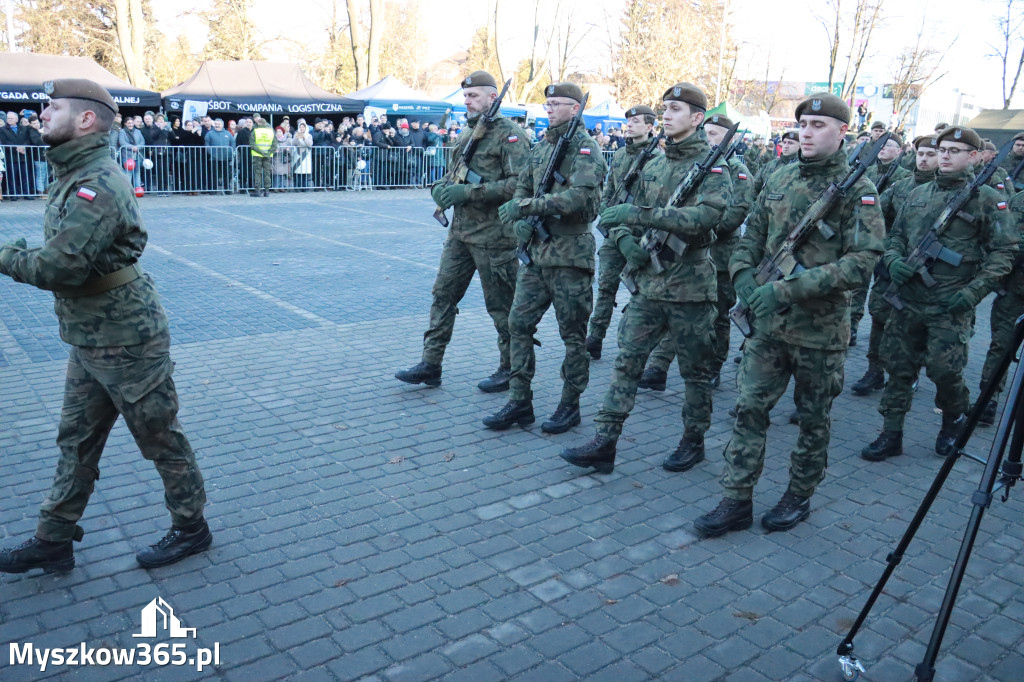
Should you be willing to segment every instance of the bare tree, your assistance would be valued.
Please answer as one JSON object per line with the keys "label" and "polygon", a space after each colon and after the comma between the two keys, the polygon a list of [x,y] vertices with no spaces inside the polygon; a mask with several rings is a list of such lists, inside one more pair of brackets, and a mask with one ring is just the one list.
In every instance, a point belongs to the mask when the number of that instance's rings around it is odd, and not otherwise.
{"label": "bare tree", "polygon": [[[1024,63],[1024,42],[1021,38],[1024,31],[1024,3],[1020,0],[1005,0],[1005,12],[998,17],[998,24],[1000,31],[1000,45],[992,46],[995,51],[994,56],[998,56],[1002,62],[1002,89],[1003,109],[1009,109],[1015,92],[1019,83]],[[1012,71],[1012,77],[1008,74]]]}
{"label": "bare tree", "polygon": [[550,50],[548,49],[554,37],[554,29],[553,24],[542,48],[541,41],[542,19],[540,12],[540,0],[534,0],[534,16],[530,54],[529,58],[521,65],[514,83],[516,87],[517,101],[522,102],[528,102],[544,80],[550,80],[548,70]]}
{"label": "bare tree", "polygon": [[346,0],[346,8],[348,20],[348,25],[356,79],[356,89],[362,89],[368,85],[366,60],[367,44],[358,6],[356,0]]}
{"label": "bare tree", "polygon": [[401,74],[404,80],[413,87],[419,87],[419,68],[423,61],[425,53],[425,42],[420,30],[422,24],[419,4],[418,0],[407,0],[401,7],[401,11],[393,11],[388,13],[382,44],[380,60],[380,71],[384,74]]}
{"label": "bare tree", "polygon": [[380,79],[380,71],[379,66],[381,46],[386,18],[384,12],[384,0],[369,0],[370,16],[369,35],[366,58],[366,70],[368,83],[372,84]]}
{"label": "bare tree", "polygon": [[32,0],[18,3],[13,18],[19,30],[16,39],[22,49],[38,53],[89,57],[119,77],[128,77],[118,42],[112,8],[106,4],[95,4],[87,0]]}
{"label": "bare tree", "polygon": [[384,9],[384,0],[369,0],[369,22],[364,21],[358,0],[346,0],[348,24],[356,78],[356,88],[360,89],[380,79],[380,62],[381,46],[386,20]]}
{"label": "bare tree", "polygon": [[556,5],[554,25],[554,61],[552,65],[552,81],[561,82],[566,80],[568,74],[577,69],[578,55],[580,47],[590,34],[594,27],[593,23],[581,21],[578,12],[580,5],[574,3],[567,6],[561,2]]}
{"label": "bare tree", "polygon": [[[826,16],[819,16],[829,41],[829,70],[828,83],[830,92],[834,83],[841,82],[843,86],[841,93],[843,99],[849,100],[855,95],[857,80],[862,66],[867,55],[871,40],[882,15],[882,0],[848,0],[844,5],[842,0],[828,0]],[[845,60],[842,75],[842,81],[836,81],[841,52]]]}
{"label": "bare tree", "polygon": [[226,60],[262,60],[262,49],[266,41],[261,38],[249,14],[253,0],[212,0],[207,10],[196,13],[208,26],[208,36],[203,58]]}
{"label": "bare tree", "polygon": [[903,120],[914,104],[918,101],[927,88],[947,74],[940,72],[944,52],[929,45],[925,35],[925,27],[922,22],[914,43],[903,48],[893,64],[892,71],[893,83],[891,87],[893,110],[897,120],[897,129],[901,128]]}
{"label": "bare tree", "polygon": [[115,24],[120,52],[125,68],[129,82],[138,87],[150,87],[149,77],[145,70],[145,38],[147,26],[147,20],[143,13],[142,0],[114,0],[115,18]]}

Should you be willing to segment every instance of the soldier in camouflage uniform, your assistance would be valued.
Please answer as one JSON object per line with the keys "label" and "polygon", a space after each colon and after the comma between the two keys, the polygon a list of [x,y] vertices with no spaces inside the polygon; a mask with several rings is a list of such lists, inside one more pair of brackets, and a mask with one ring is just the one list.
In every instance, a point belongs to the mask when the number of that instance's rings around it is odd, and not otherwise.
{"label": "soldier in camouflage uniform", "polygon": [[[876,163],[867,170],[865,175],[875,186],[880,195],[888,187],[898,181],[913,176],[910,172],[898,165],[898,161],[902,148],[902,138],[894,132],[887,142],[879,152]],[[856,346],[858,329],[860,323],[863,317],[865,305],[870,284],[870,279],[852,291],[851,296],[851,332],[849,346]],[[882,179],[894,165],[896,166],[886,188],[878,188],[879,183]]]}
{"label": "soldier in camouflage uniform", "polygon": [[167,565],[208,548],[213,538],[202,514],[206,499],[202,477],[193,452],[177,418],[178,400],[173,380],[168,323],[152,279],[137,265],[147,240],[133,189],[109,153],[108,135],[117,107],[110,95],[97,83],[82,79],[63,79],[43,85],[51,100],[41,115],[44,142],[51,145],[46,157],[57,179],[49,186],[44,224],[45,245],[29,249],[23,240],[0,247],[0,274],[54,293],[61,336],[71,347],[57,444],[61,452],[52,486],[41,508],[35,536],[20,546],[0,552],[0,572],[19,573],[38,567],[48,572],[70,570],[75,563],[72,541],[82,539],[82,529],[78,525],[100,473],[99,462],[107,438],[118,416],[123,416],[144,457],[152,461],[161,477],[173,526],[161,541],[136,555],[144,568]]}
{"label": "soldier in camouflage uniform", "polygon": [[[563,459],[579,467],[594,467],[600,474],[613,471],[617,443],[623,423],[632,410],[645,359],[662,336],[667,333],[679,356],[680,375],[684,376],[686,393],[683,406],[684,433],[677,449],[662,465],[669,471],[686,471],[704,459],[704,434],[710,426],[712,407],[711,368],[714,356],[714,328],[717,275],[709,251],[717,227],[730,203],[731,183],[728,171],[720,165],[713,168],[680,208],[670,205],[673,193],[692,167],[706,157],[711,148],[701,127],[708,101],[702,91],[689,83],[677,83],[663,95],[663,125],[668,140],[664,154],[646,166],[636,204],[608,208],[600,215],[604,224],[617,225],[610,234],[631,267],[640,269],[635,279],[639,289],[625,309],[618,333],[619,352],[602,408],[596,417],[597,435],[590,443],[561,452]],[[657,274],[648,269],[650,255],[634,235],[632,228],[664,230],[683,241],[677,252],[667,247],[660,252],[664,270]]]}
{"label": "soldier in camouflage uniform", "polygon": [[774,253],[828,184],[841,181],[850,170],[842,140],[851,119],[848,104],[824,92],[802,101],[795,110],[800,129],[801,160],[772,174],[746,220],[746,230],[729,264],[738,297],[749,305],[755,316],[753,336],[746,341],[733,435],[725,450],[722,483],[725,495],[716,509],[699,517],[693,525],[702,536],[715,536],[752,525],[752,493],[763,467],[769,413],[794,377],[794,398],[800,414],[800,432],[791,459],[789,487],[778,504],[763,516],[761,525],[770,530],[789,530],[810,515],[809,499],[824,476],[830,435],[830,411],[833,399],[841,391],[849,330],[848,291],[864,280],[882,249],[883,221],[871,183],[862,177],[832,208],[825,220],[835,233],[829,239],[816,229],[794,254],[806,269],[796,276],[759,286],[753,276],[763,258]]}
{"label": "soldier in camouflage uniform", "polygon": [[[1015,322],[1024,312],[1024,256],[1019,252],[1015,258],[1012,270],[1000,283],[991,310],[990,319],[991,341],[982,372],[980,388],[992,379],[996,366],[1011,344]],[[1024,236],[1024,192],[1018,192],[1007,203],[1009,229],[1016,228],[1018,235],[1018,244]],[[997,391],[984,409],[979,419],[979,424],[989,426],[994,423],[999,394],[1005,388],[1005,373],[999,380]]]}
{"label": "soldier in camouflage uniform", "polygon": [[[738,157],[732,156],[724,165],[729,171],[732,184],[730,203],[723,213],[720,224],[716,228],[716,236],[710,251],[717,272],[717,314],[715,322],[715,358],[712,364],[712,387],[719,386],[721,368],[728,356],[731,327],[728,314],[735,303],[735,293],[728,271],[728,262],[739,239],[738,231],[749,210],[754,198],[753,183],[750,172]],[[676,355],[670,334],[665,334],[651,355],[638,386],[658,391],[666,390],[668,369]],[[709,143],[716,146],[734,123],[724,115],[714,114],[705,122],[704,127]]]}
{"label": "soldier in camouflage uniform", "polygon": [[752,147],[744,154],[743,160],[749,171],[756,176],[762,167],[775,158],[774,145],[760,136],[755,136]]}
{"label": "soldier in camouflage uniform", "polygon": [[984,185],[961,211],[974,217],[970,223],[959,217],[953,219],[940,235],[941,244],[964,257],[959,267],[938,260],[928,268],[936,284],[929,288],[905,260],[932,226],[955,193],[973,180],[972,168],[983,142],[972,129],[957,126],[944,129],[937,137],[940,165],[935,179],[911,191],[886,240],[885,263],[905,308],[891,311],[882,342],[882,355],[889,377],[879,409],[883,417],[883,431],[877,439],[862,450],[861,457],[874,462],[902,454],[902,435],[905,413],[910,409],[915,381],[922,365],[936,386],[935,403],[942,413],[942,423],[935,445],[935,452],[944,457],[950,452],[969,404],[969,392],[963,377],[976,306],[1010,271],[1016,248],[1016,228],[1010,226],[1005,202],[994,189]]}
{"label": "soldier in camouflage uniform", "polygon": [[[868,308],[871,318],[871,326],[867,354],[868,370],[851,388],[853,395],[866,395],[885,387],[884,367],[881,357],[881,343],[886,323],[892,307],[881,297],[889,284],[888,271],[882,265],[875,268],[876,277],[869,297]],[[913,189],[934,179],[938,164],[938,157],[936,136],[919,136],[914,142],[917,167],[913,174],[889,185],[879,196],[887,233],[891,229],[897,215],[904,205],[908,196]]]}
{"label": "soldier in camouflage uniform", "polygon": [[[525,166],[529,153],[529,145],[523,132],[514,122],[499,115],[494,118],[477,147],[468,168],[479,176],[476,182],[450,183],[443,179],[434,184],[431,193],[437,206],[443,209],[455,206],[454,214],[433,287],[428,329],[425,333],[421,362],[408,369],[398,371],[394,376],[403,382],[434,387],[441,385],[442,362],[446,348],[451,339],[459,305],[475,274],[479,272],[486,308],[497,332],[500,360],[498,370],[477,385],[480,390],[490,393],[508,391],[510,366],[508,317],[514,295],[517,266],[515,238],[510,228],[497,218],[497,207],[512,197],[518,176]],[[497,84],[489,73],[477,70],[462,82],[468,122],[454,152],[453,160],[459,157],[484,114],[498,95]]]}
{"label": "soldier in camouflage uniform", "polygon": [[[1000,172],[1001,168],[997,170],[990,178],[987,184],[998,191],[1007,200],[1015,194],[1015,186],[1008,172]],[[980,150],[978,162],[975,165],[974,172],[978,173],[997,156],[998,150],[993,142],[986,138],[983,141],[984,148]]]}
{"label": "soldier in camouflage uniform", "polygon": [[[1015,189],[1024,189],[1024,160],[1024,131],[1015,134],[1013,138],[1015,141],[1010,153],[1005,158],[1001,165],[1006,171]],[[1016,169],[1021,166],[1020,171],[1014,175]]]}
{"label": "soldier in camouflage uniform", "polygon": [[[560,165],[559,172],[567,181],[563,184],[556,182],[548,194],[534,198],[558,139],[565,134],[583,99],[583,93],[576,84],[558,82],[545,90],[550,125],[543,141],[532,149],[526,166],[518,178],[514,198],[499,207],[499,215],[503,222],[512,224],[519,243],[526,245],[533,264],[519,268],[513,305],[509,318],[511,371],[510,380],[510,401],[495,414],[482,420],[487,429],[505,429],[514,424],[526,425],[534,422],[531,385],[535,370],[534,335],[545,312],[553,306],[566,353],[561,372],[563,387],[559,404],[553,416],[541,425],[546,433],[562,433],[580,423],[579,398],[589,382],[589,359],[585,343],[588,321],[592,311],[595,258],[595,240],[589,224],[596,218],[600,203],[602,185],[607,169],[597,142],[579,126]],[[532,226],[522,218],[540,216],[551,236],[546,243],[534,238]]]}
{"label": "soldier in camouflage uniform", "polygon": [[754,196],[756,197],[764,187],[768,179],[775,171],[784,166],[797,162],[799,155],[799,136],[797,130],[786,130],[782,136],[781,144],[782,150],[780,156],[769,161],[759,170],[754,179]]}
{"label": "soldier in camouflage uniform", "polygon": [[[600,359],[604,340],[613,312],[621,274],[626,262],[613,241],[605,238],[599,250],[598,296],[590,322],[586,343],[588,352],[593,359]],[[620,187],[623,179],[649,142],[657,119],[653,109],[645,105],[639,105],[627,110],[626,133],[629,139],[628,145],[616,151],[612,158],[602,197],[601,209],[607,208]],[[655,154],[661,154],[660,150],[655,150]]]}

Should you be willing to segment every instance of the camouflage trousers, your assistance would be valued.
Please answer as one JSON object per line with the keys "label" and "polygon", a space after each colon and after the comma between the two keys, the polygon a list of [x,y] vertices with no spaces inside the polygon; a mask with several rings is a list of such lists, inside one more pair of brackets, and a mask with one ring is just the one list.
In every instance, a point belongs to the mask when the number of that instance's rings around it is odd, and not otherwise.
{"label": "camouflage trousers", "polygon": [[190,445],[177,419],[178,399],[171,375],[173,368],[169,353],[170,335],[165,333],[140,345],[125,347],[71,348],[57,442],[61,452],[51,490],[41,506],[36,535],[42,540],[63,541],[72,539],[76,524],[83,514],[100,473],[99,463],[107,438],[119,415],[123,416],[144,458],[152,461],[163,482],[166,506],[174,526],[186,526],[202,518],[206,498],[203,480]]}
{"label": "camouflage trousers", "polygon": [[[731,328],[729,312],[736,303],[735,293],[731,279],[727,271],[718,271],[717,276],[717,287],[718,297],[716,303],[716,315],[713,326],[715,339],[713,359],[711,367],[712,371],[712,377],[720,371],[728,356]],[[676,354],[669,337],[666,335],[658,344],[652,353],[647,366],[651,369],[667,372]]]}
{"label": "camouflage trousers", "polygon": [[252,155],[253,186],[256,191],[269,191],[272,187],[273,180],[272,171],[272,157],[264,157]]}
{"label": "camouflage trousers", "polygon": [[[984,386],[991,378],[1000,360],[1009,349],[1012,342],[1013,330],[1017,318],[1024,314],[1024,297],[1012,293],[996,296],[992,306],[990,318],[991,341],[983,368],[980,385]],[[1005,388],[1006,373],[999,380],[996,396]],[[1012,373],[1013,369],[1012,364],[1008,371]]]}
{"label": "camouflage trousers", "polygon": [[497,341],[501,367],[510,367],[509,344],[510,338],[508,318],[515,290],[518,260],[514,249],[490,249],[449,238],[445,243],[432,292],[433,299],[429,316],[429,327],[424,336],[422,362],[440,365],[452,336],[459,303],[465,295],[475,273],[479,272],[486,309],[492,320],[498,336]]}
{"label": "camouflage trousers", "polygon": [[510,400],[525,400],[531,397],[530,387],[535,373],[534,337],[539,323],[549,307],[554,307],[560,335],[565,346],[565,356],[561,369],[563,384],[561,403],[575,401],[585,390],[589,381],[589,358],[585,344],[587,325],[593,306],[593,273],[584,269],[569,267],[543,267],[532,265],[519,268],[513,305],[509,317],[511,371],[510,376]]}
{"label": "camouflage trousers", "polygon": [[601,339],[605,338],[616,303],[616,297],[620,282],[620,275],[626,265],[626,260],[612,240],[606,239],[598,250],[599,264],[597,296],[589,326],[589,336]]}
{"label": "camouflage trousers", "polygon": [[755,335],[745,344],[733,434],[724,454],[725,464],[721,480],[725,496],[736,500],[749,500],[763,469],[769,414],[787,388],[791,376],[794,380],[794,400],[800,420],[796,445],[790,455],[790,479],[788,491],[803,497],[811,496],[825,475],[831,427],[830,412],[834,398],[842,391],[846,350],[824,350],[801,347]]}
{"label": "camouflage trousers", "polygon": [[685,379],[685,396],[682,408],[682,419],[687,436],[701,437],[710,427],[712,409],[711,362],[714,351],[713,323],[716,311],[712,303],[682,303],[651,300],[637,293],[625,308],[618,332],[619,353],[614,363],[611,384],[605,395],[603,405],[595,419],[598,435],[614,439],[621,435],[622,425],[634,407],[637,388],[647,358],[656,343],[664,336],[672,348],[678,351],[680,375]]}
{"label": "camouflage trousers", "polygon": [[850,304],[851,330],[856,332],[865,312],[865,305],[867,301],[870,287],[870,279],[869,282],[850,291],[851,300]]}
{"label": "camouflage trousers", "polygon": [[871,325],[867,355],[869,370],[882,371],[884,367],[881,357],[881,346],[885,328],[892,309],[891,305],[883,299],[884,291],[888,288],[890,280],[886,279],[880,279],[876,277],[871,288],[868,303],[868,310],[871,317]]}
{"label": "camouflage trousers", "polygon": [[907,302],[903,310],[893,310],[886,325],[881,348],[884,365],[890,376],[879,405],[885,430],[902,431],[905,415],[911,407],[913,396],[913,384],[917,379],[922,365],[936,387],[935,404],[944,414],[954,418],[966,412],[969,405],[969,392],[962,374],[968,358],[968,343],[972,333],[974,317],[973,313],[959,318],[952,317],[943,306],[915,306]]}

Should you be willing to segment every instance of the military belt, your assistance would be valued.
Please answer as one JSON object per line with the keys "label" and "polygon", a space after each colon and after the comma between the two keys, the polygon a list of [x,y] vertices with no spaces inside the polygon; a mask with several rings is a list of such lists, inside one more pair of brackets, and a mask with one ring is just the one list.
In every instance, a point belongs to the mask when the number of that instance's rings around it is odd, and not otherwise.
{"label": "military belt", "polygon": [[586,234],[591,231],[589,223],[571,224],[566,224],[553,220],[546,225],[551,235],[556,236],[568,236]]}
{"label": "military belt", "polygon": [[79,286],[60,289],[53,292],[56,297],[62,299],[81,298],[100,294],[132,282],[143,274],[140,264],[136,263],[111,273],[90,280]]}
{"label": "military belt", "polygon": [[687,249],[683,255],[678,254],[670,248],[663,249],[658,258],[663,262],[689,262],[694,263],[703,261],[709,257],[709,247],[695,248]]}

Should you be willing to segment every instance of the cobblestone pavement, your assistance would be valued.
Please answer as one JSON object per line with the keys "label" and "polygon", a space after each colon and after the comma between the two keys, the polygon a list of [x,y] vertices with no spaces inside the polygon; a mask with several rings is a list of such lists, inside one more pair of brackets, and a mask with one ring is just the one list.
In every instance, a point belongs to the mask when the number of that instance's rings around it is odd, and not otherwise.
{"label": "cobblestone pavement", "polygon": [[[842,394],[835,403],[831,464],[808,521],[791,532],[767,534],[760,528],[699,541],[690,523],[719,500],[720,453],[728,437],[737,365],[727,362],[708,439],[708,461],[686,474],[668,474],[659,465],[678,440],[682,379],[673,375],[665,393],[642,392],[620,443],[620,463],[612,476],[585,475],[556,457],[560,448],[589,439],[615,354],[611,338],[583,399],[584,425],[563,436],[546,436],[538,426],[495,434],[479,423],[506,400],[474,387],[498,365],[493,330],[476,283],[463,303],[438,390],[401,384],[392,373],[418,361],[443,232],[433,221],[426,191],[377,191],[354,194],[144,199],[150,244],[141,263],[156,279],[171,320],[182,420],[206,477],[214,545],[209,552],[164,569],[140,570],[133,552],[163,535],[168,522],[157,477],[120,421],[110,439],[73,572],[60,576],[0,576],[0,645],[135,647],[141,608],[159,595],[198,636],[187,647],[220,647],[220,664],[201,673],[181,667],[14,667],[0,650],[0,679],[219,679],[542,680],[841,680],[835,651],[941,464],[931,450],[938,424],[930,381],[923,380],[907,425],[906,456],[872,465],[856,456],[881,426],[875,399]],[[59,339],[49,295],[0,277],[0,545],[16,544],[33,533],[37,507],[52,478],[66,349]],[[1020,490],[987,513],[938,662],[937,680],[1024,679],[1024,534]],[[963,459],[855,643],[870,680],[907,680],[922,657],[961,537],[982,468]],[[765,474],[756,492],[755,513],[762,514],[783,493],[796,428],[785,419],[793,403],[786,395],[774,412]],[[557,406],[562,348],[552,315],[541,325],[535,400],[539,416]],[[40,243],[42,201],[0,205],[0,242],[22,235]],[[980,308],[968,373],[974,390],[988,341],[988,300]],[[864,372],[868,317],[847,365],[847,386]],[[985,453],[994,429],[983,429],[969,449]]]}

